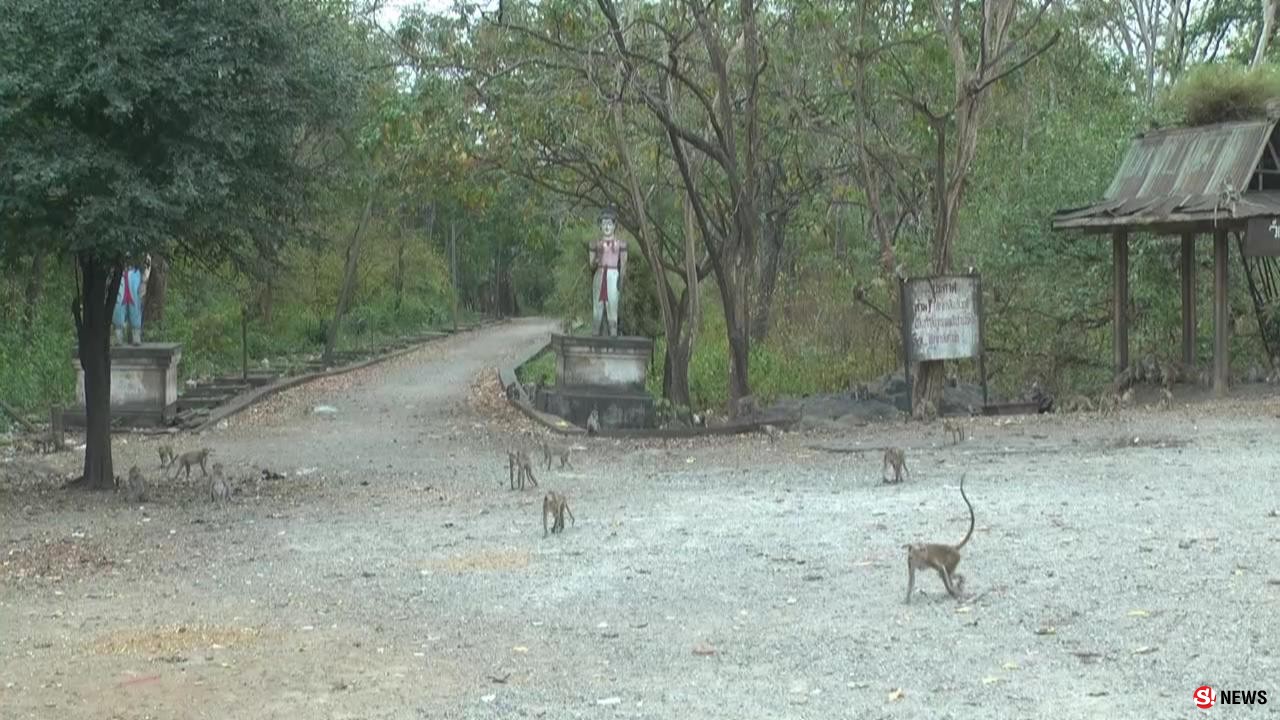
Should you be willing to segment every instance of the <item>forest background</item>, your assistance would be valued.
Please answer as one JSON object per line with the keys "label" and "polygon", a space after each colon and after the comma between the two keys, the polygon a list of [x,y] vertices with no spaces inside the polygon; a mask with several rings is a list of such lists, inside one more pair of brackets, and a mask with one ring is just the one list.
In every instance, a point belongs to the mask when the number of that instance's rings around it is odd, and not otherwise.
{"label": "forest background", "polygon": [[[288,197],[272,198],[270,221],[259,220],[258,201],[274,188],[247,182],[213,213],[193,199],[202,221],[154,223],[146,192],[97,192],[92,226],[81,203],[74,228],[32,208],[39,167],[111,166],[91,153],[110,144],[33,142],[33,129],[66,121],[70,105],[136,119],[145,99],[165,90],[146,54],[103,56],[84,40],[119,22],[132,47],[161,48],[155,5],[118,0],[68,11],[67,0],[27,0],[5,35],[47,27],[40,62],[74,69],[55,93],[70,101],[19,104],[44,70],[23,62],[21,42],[0,42],[0,80],[0,148],[0,371],[0,399],[36,417],[74,393],[77,318],[68,308],[81,296],[85,237],[107,238],[94,252],[117,265],[152,254],[145,323],[147,340],[183,343],[182,379],[238,370],[244,317],[252,365],[280,366],[293,356],[374,345],[387,338],[451,325],[455,318],[546,313],[581,328],[590,318],[587,252],[601,207],[616,207],[632,248],[623,304],[624,330],[659,339],[651,386],[673,405],[723,409],[747,393],[766,403],[777,396],[841,391],[899,369],[900,339],[893,317],[898,276],[977,269],[985,286],[987,369],[995,392],[1015,396],[1034,378],[1054,390],[1093,388],[1110,379],[1110,245],[1108,238],[1051,232],[1051,213],[1100,198],[1135,133],[1184,122],[1207,93],[1248,115],[1280,92],[1270,64],[1275,6],[1254,0],[1192,0],[743,2],[568,0],[457,3],[439,12],[336,0],[238,0],[218,6],[266,38],[286,27],[297,45],[259,60],[309,79],[305,94],[288,84],[262,104],[288,106],[272,148],[293,170]],[[1131,353],[1175,360],[1180,336],[1177,239],[1138,236],[1131,249]],[[1232,248],[1232,358],[1237,373],[1267,361],[1235,244]],[[1199,317],[1208,319],[1210,243],[1199,244]],[[84,137],[118,132],[81,118],[67,124]],[[75,70],[88,57],[110,69],[111,80]],[[1201,323],[1199,357],[1208,357],[1211,327]],[[174,87],[173,97],[197,97],[200,88]],[[974,381],[976,368],[960,362],[955,371]],[[216,132],[252,133],[229,121]],[[228,225],[253,242],[231,242]]]}

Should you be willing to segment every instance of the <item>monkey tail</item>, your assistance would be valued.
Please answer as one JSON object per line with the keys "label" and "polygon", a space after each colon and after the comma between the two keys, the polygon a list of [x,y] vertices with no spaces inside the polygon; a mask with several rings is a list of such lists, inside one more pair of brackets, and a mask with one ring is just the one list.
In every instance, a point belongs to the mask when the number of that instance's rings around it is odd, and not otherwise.
{"label": "monkey tail", "polygon": [[966,474],[962,474],[960,485],[960,490],[962,497],[968,507],[970,515],[970,525],[967,533],[963,540],[956,546],[957,550],[963,547],[968,542],[971,537],[975,527],[975,517],[973,508],[964,491],[963,487]]}

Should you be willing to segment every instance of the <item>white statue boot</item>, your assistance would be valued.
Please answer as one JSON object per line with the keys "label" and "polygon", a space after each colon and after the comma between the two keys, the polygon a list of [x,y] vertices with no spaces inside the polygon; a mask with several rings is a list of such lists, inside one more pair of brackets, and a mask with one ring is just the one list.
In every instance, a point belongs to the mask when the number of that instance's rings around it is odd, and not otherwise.
{"label": "white statue boot", "polygon": [[131,327],[131,345],[137,346],[141,344],[141,327]]}

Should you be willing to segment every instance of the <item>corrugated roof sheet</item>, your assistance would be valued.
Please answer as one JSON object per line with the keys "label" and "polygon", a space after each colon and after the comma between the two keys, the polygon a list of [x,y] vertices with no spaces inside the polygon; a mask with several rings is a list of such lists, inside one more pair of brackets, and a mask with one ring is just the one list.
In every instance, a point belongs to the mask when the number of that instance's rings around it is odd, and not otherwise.
{"label": "corrugated roof sheet", "polygon": [[1276,127],[1276,120],[1225,123],[1200,127],[1163,129],[1134,138],[1103,200],[1086,207],[1060,210],[1054,215],[1054,229],[1084,228],[1107,229],[1137,226],[1203,222],[1207,220],[1242,219],[1262,215],[1280,214],[1280,191],[1240,191],[1247,186]]}

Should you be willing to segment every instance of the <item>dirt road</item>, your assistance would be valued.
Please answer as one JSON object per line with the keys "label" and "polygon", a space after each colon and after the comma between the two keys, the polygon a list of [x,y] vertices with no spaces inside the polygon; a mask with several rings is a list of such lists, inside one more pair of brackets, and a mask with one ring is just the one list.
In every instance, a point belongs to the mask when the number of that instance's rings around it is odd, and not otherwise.
{"label": "dirt road", "polygon": [[[538,469],[539,490],[506,490],[505,446],[528,423],[498,402],[496,384],[470,391],[486,369],[545,341],[552,325],[531,319],[453,337],[387,364],[292,390],[181,446],[209,445],[237,482],[234,504],[220,510],[201,497],[199,477],[161,481],[152,439],[118,438],[117,466],[144,466],[157,488],[148,504],[62,491],[15,471],[36,466],[29,458],[0,465],[0,718],[962,718],[1186,718],[1196,686],[1268,690],[1267,710],[1280,706],[1276,639],[1280,637],[1280,499],[1275,478],[1280,405],[1273,396],[1165,411],[1137,409],[1112,417],[975,419],[967,442],[951,446],[938,426],[887,424],[844,434],[789,434],[774,445],[759,435],[702,442],[583,441],[567,469]],[[947,598],[937,577],[922,577],[908,606],[902,543],[960,540],[969,519],[955,486],[962,472],[978,519],[961,567],[970,597],[963,603]],[[543,539],[539,510],[544,488],[569,491],[576,520],[563,535]],[[900,485],[881,485],[878,447],[906,446],[912,478]]]}

